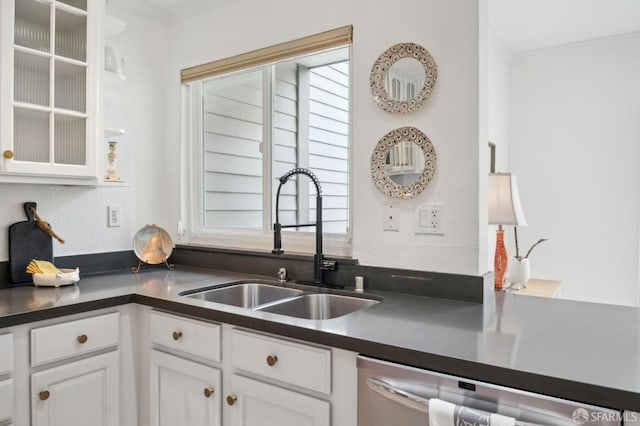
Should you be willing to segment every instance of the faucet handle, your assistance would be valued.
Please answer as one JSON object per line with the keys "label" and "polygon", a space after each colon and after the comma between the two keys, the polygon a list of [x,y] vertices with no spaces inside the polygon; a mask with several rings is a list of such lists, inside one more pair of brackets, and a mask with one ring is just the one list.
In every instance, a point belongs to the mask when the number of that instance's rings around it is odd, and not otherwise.
{"label": "faucet handle", "polygon": [[322,270],[329,271],[333,271],[337,270],[337,268],[338,262],[334,260],[322,259],[320,267]]}

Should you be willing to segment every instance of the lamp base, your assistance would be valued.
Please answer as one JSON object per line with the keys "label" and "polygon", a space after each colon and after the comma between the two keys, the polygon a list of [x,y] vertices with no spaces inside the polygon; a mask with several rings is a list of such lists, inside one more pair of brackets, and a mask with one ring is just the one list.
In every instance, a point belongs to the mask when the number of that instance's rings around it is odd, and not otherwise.
{"label": "lamp base", "polygon": [[504,232],[500,226],[496,232],[496,249],[494,257],[494,289],[497,291],[504,291],[504,276],[507,269],[508,260],[505,247],[504,240]]}

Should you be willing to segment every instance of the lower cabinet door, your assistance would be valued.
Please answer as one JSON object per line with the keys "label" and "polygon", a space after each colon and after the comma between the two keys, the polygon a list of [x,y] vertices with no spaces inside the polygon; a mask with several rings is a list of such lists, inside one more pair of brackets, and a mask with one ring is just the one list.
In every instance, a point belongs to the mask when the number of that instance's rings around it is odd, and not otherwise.
{"label": "lower cabinet door", "polygon": [[221,426],[221,374],[218,369],[161,352],[153,350],[150,357],[150,417],[152,426]]}
{"label": "lower cabinet door", "polygon": [[7,379],[0,381],[0,422],[4,422],[9,420],[12,418],[13,408],[13,379]]}
{"label": "lower cabinet door", "polygon": [[45,370],[31,375],[31,395],[32,417],[33,426],[116,426],[120,424],[119,413],[119,352],[116,351],[100,355]]}
{"label": "lower cabinet door", "polygon": [[227,400],[230,412],[231,426],[330,426],[330,403],[305,395],[234,374]]}

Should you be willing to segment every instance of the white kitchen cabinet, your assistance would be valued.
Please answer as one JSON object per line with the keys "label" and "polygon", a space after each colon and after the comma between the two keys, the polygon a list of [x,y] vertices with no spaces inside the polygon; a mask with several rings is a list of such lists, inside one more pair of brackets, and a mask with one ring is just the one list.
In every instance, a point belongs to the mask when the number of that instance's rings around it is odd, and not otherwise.
{"label": "white kitchen cabinet", "polygon": [[36,366],[73,357],[87,353],[95,352],[99,350],[117,346],[119,341],[119,312],[65,322],[31,330],[31,365]]}
{"label": "white kitchen cabinet", "polygon": [[7,421],[12,419],[13,413],[13,380],[9,378],[10,379],[0,380],[0,423]]}
{"label": "white kitchen cabinet", "polygon": [[94,356],[31,374],[31,381],[32,426],[84,426],[89,425],[116,426],[120,425],[119,412],[119,351],[113,351],[108,353]]}
{"label": "white kitchen cabinet", "polygon": [[329,426],[331,422],[330,403],[325,401],[255,380],[247,378],[234,374],[231,381],[230,392],[226,399],[230,407],[230,426]]}
{"label": "white kitchen cabinet", "polygon": [[[47,366],[55,362],[71,360],[65,364],[56,366],[32,373],[30,394],[32,418],[32,425],[37,426],[78,426],[92,424],[104,426],[115,426],[120,424],[120,394],[119,351],[115,350],[119,343],[119,311],[86,318],[75,319],[35,328],[30,330],[31,354],[31,367]],[[81,356],[91,356],[84,359],[76,360]]]}
{"label": "white kitchen cabinet", "polygon": [[[161,426],[190,425],[204,426],[267,425],[356,425],[356,353],[223,324],[162,312],[135,303],[123,306],[84,313],[8,328],[0,336],[0,424],[41,425]],[[276,362],[270,365],[269,356]]]}
{"label": "white kitchen cabinet", "polygon": [[[218,363],[221,358],[221,325],[152,310],[149,315],[149,334],[151,345],[164,351],[172,351],[174,356],[153,348],[150,355],[149,406],[150,426],[170,426],[174,425],[193,426],[220,426],[222,422],[221,404],[222,398],[222,375],[219,369],[203,363]],[[197,362],[187,358],[194,358],[202,362]]]}
{"label": "white kitchen cabinet", "polygon": [[13,354],[14,350],[13,333],[8,333],[6,334],[0,335],[0,423],[11,420],[13,416],[13,380],[11,376],[14,366],[14,358]]}
{"label": "white kitchen cabinet", "polygon": [[99,71],[103,62],[101,26],[104,12],[104,0],[3,0],[0,4],[0,58],[2,65],[0,86],[0,181],[58,183],[94,184],[97,177],[97,143],[103,139],[99,136],[98,103]]}
{"label": "white kitchen cabinet", "polygon": [[220,426],[222,421],[221,408],[222,382],[221,373],[218,369],[178,357],[153,350],[150,359],[150,388],[151,426]]}
{"label": "white kitchen cabinet", "polygon": [[[242,329],[232,328],[231,333],[231,362],[234,373],[228,386],[226,402],[229,406],[230,418],[229,426],[288,425],[327,426],[332,423],[331,410],[332,356],[331,349]],[[322,398],[316,398],[316,394],[323,394]],[[242,376],[251,374],[251,378]]]}
{"label": "white kitchen cabinet", "polygon": [[149,426],[176,425],[272,426],[303,425],[307,426],[350,425],[356,423],[356,369],[354,353],[236,327],[229,324],[220,324],[149,309],[141,308],[148,313],[149,359],[148,406]]}
{"label": "white kitchen cabinet", "polygon": [[237,329],[232,329],[232,365],[237,369],[260,375],[264,377],[326,394],[331,394],[331,352],[328,348],[309,345]]}
{"label": "white kitchen cabinet", "polygon": [[13,359],[14,361],[13,353],[14,349],[13,340],[13,333],[8,333],[6,334],[0,335],[0,377],[11,373],[13,369]]}
{"label": "white kitchen cabinet", "polygon": [[191,355],[212,361],[220,361],[220,341],[221,325],[156,311],[151,311],[150,316],[150,328],[149,332],[151,340],[155,344],[186,354]]}

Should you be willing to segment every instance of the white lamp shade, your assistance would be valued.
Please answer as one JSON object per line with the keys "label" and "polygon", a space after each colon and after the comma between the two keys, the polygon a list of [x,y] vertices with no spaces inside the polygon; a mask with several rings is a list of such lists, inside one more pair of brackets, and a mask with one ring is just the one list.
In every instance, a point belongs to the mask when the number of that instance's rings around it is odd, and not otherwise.
{"label": "white lamp shade", "polygon": [[489,224],[494,225],[508,225],[527,226],[526,220],[523,213],[518,192],[516,177],[509,173],[497,173],[489,175],[488,187],[489,191],[488,200],[488,212]]}

